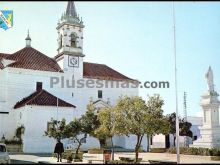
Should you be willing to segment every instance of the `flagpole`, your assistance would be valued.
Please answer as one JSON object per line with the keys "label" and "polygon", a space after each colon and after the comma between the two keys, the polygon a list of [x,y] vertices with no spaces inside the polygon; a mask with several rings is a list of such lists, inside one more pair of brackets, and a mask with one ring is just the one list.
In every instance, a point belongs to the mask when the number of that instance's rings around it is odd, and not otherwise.
{"label": "flagpole", "polygon": [[177,164],[181,163],[180,162],[180,158],[179,145],[179,121],[178,106],[178,99],[177,84],[177,69],[176,54],[176,28],[175,13],[175,9],[174,0],[173,3],[173,35],[174,39],[173,37],[174,41],[174,53],[175,69],[175,90],[176,106],[176,148]]}

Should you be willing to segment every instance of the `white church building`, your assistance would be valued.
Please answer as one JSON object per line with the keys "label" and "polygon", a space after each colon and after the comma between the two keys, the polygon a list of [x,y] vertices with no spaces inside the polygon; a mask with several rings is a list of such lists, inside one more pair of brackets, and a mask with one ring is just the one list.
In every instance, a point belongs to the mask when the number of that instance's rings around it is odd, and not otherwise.
{"label": "white church building", "polygon": [[[11,54],[4,53],[0,53],[0,138],[4,136],[8,141],[14,138],[16,129],[23,125],[25,129],[23,137],[23,152],[28,153],[49,153],[53,151],[56,141],[44,135],[52,118],[59,120],[65,118],[67,123],[80,116],[86,112],[88,103],[92,101],[97,109],[103,107],[115,105],[118,98],[123,95],[132,96],[138,95],[138,88],[125,88],[121,87],[121,83],[126,83],[132,86],[139,81],[128,77],[111,68],[104,64],[84,62],[83,45],[83,33],[84,25],[76,12],[75,6],[73,2],[68,2],[66,12],[62,16],[58,23],[57,29],[58,35],[58,54],[51,58],[35,49],[31,45],[31,39],[28,33],[25,47]],[[116,146],[120,146],[129,149],[134,149],[136,141],[135,136],[123,137],[114,137],[114,142]],[[92,87],[86,86],[82,87],[82,82],[97,82],[99,79],[99,84],[104,81],[106,82],[110,81],[113,85],[120,85],[116,88],[102,87]],[[95,148],[99,147],[99,141],[92,137],[88,136],[85,143],[84,142],[81,149]],[[72,88],[71,83],[74,79],[74,83],[79,80],[81,88]],[[145,136],[142,144],[143,148],[147,149],[147,140]],[[68,141],[64,141],[64,146],[67,147]]]}

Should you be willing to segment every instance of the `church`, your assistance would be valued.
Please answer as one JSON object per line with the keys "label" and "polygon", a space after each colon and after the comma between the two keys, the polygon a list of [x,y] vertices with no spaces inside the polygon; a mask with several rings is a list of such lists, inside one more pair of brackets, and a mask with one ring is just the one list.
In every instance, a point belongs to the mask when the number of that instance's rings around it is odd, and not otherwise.
{"label": "church", "polygon": [[[134,96],[138,96],[138,88],[124,88],[120,86],[118,88],[98,87],[91,88],[87,86],[80,88],[72,88],[60,85],[56,82],[50,82],[55,78],[61,80],[62,78],[70,80],[97,81],[109,81],[113,84],[120,84],[125,82],[131,85],[139,81],[128,77],[104,64],[84,62],[83,45],[83,35],[84,23],[79,17],[73,1],[69,1],[65,12],[61,17],[56,28],[58,33],[58,45],[57,54],[52,58],[33,48],[31,44],[31,36],[29,32],[25,40],[26,44],[25,47],[11,54],[4,53],[0,53],[0,138],[4,136],[8,140],[12,140],[15,136],[16,128],[23,126],[25,131],[22,136],[24,153],[52,153],[56,142],[54,139],[45,136],[45,131],[48,129],[51,119],[61,120],[65,118],[67,123],[80,116],[86,112],[88,104],[92,102],[97,110],[103,107],[107,107],[115,105],[118,98],[123,95]],[[127,137],[125,136],[116,136],[113,138],[115,145],[128,149],[134,149],[136,140],[134,136]],[[88,136],[82,146],[82,149],[99,148],[99,141],[92,137]],[[142,147],[146,149],[147,140],[144,136]],[[64,147],[68,146],[70,143],[67,139],[64,143]]]}

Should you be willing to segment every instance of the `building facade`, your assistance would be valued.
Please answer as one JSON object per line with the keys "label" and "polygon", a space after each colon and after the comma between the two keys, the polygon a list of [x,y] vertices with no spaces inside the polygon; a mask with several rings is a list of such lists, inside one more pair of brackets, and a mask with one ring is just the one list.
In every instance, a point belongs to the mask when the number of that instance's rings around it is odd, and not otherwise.
{"label": "building facade", "polygon": [[[134,96],[138,96],[138,89],[135,84],[139,81],[130,78],[103,64],[84,62],[83,45],[83,31],[84,25],[82,20],[77,13],[73,2],[68,2],[66,11],[61,17],[57,25],[58,39],[58,44],[57,55],[51,58],[35,49],[31,45],[31,38],[28,33],[25,47],[12,54],[0,53],[0,137],[5,136],[6,139],[11,140],[14,138],[16,129],[23,125],[25,129],[23,137],[23,151],[29,153],[48,153],[53,152],[55,141],[45,136],[44,133],[48,128],[49,121],[52,119],[60,120],[65,117],[67,123],[80,116],[86,112],[88,103],[92,102],[98,110],[101,107],[111,106],[115,105],[118,98],[123,95]],[[125,137],[114,137],[115,145],[130,149],[134,149],[134,137]],[[94,148],[100,146],[98,140],[92,137],[88,136],[85,143],[82,144],[82,149]],[[70,142],[66,139],[63,146],[67,147]],[[146,136],[143,142],[143,147],[146,148],[146,141]],[[129,86],[123,87],[123,83]]]}

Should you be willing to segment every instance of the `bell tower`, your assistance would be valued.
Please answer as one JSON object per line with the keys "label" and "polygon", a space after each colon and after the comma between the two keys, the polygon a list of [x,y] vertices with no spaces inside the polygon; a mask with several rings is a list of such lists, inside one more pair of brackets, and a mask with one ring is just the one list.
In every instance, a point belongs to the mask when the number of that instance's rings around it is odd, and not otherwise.
{"label": "bell tower", "polygon": [[83,78],[83,57],[85,56],[83,53],[83,30],[84,26],[83,24],[82,17],[80,20],[79,16],[76,11],[75,5],[73,1],[69,1],[67,5],[66,11],[62,14],[61,18],[58,23],[57,29],[58,35],[58,50],[57,48],[58,53],[55,57],[56,60],[65,73],[72,74],[74,78]]}

